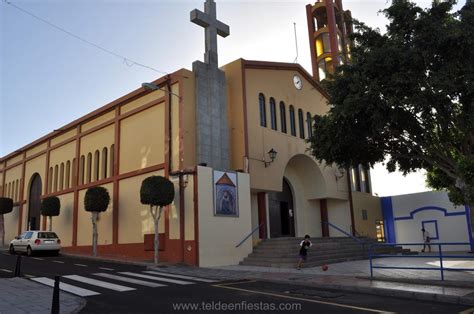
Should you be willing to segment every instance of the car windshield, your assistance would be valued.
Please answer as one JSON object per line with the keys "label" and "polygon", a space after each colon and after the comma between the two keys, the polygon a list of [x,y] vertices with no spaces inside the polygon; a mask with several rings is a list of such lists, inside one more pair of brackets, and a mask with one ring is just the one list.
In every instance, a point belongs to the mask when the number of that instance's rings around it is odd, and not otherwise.
{"label": "car windshield", "polygon": [[56,234],[53,232],[39,232],[38,234],[38,238],[43,238],[41,239],[50,238],[58,238]]}

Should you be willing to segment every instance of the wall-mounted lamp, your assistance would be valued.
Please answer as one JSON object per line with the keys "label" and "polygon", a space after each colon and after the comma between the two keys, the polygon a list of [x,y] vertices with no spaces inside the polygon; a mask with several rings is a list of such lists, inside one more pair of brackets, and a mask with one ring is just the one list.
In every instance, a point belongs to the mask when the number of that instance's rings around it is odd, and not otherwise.
{"label": "wall-mounted lamp", "polygon": [[267,154],[269,155],[270,161],[266,161],[264,160],[265,167],[267,167],[275,160],[277,155],[277,151],[275,151],[272,147],[271,149]]}
{"label": "wall-mounted lamp", "polygon": [[161,88],[155,84],[153,83],[142,83],[142,86],[145,90],[150,91],[154,91],[159,90],[168,93],[177,97],[180,99],[181,99],[181,96],[170,91],[165,89]]}

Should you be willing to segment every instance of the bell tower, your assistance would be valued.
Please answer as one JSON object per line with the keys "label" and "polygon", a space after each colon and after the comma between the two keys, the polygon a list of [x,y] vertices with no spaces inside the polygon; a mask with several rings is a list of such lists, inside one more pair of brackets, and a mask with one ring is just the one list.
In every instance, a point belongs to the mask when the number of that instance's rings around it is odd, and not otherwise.
{"label": "bell tower", "polygon": [[342,0],[318,0],[313,5],[309,4],[306,6],[308,30],[310,45],[313,77],[318,81],[324,80],[328,74],[333,73],[336,66],[340,65],[346,62],[350,59],[350,48],[348,36],[353,30],[351,22],[351,11],[343,11]]}

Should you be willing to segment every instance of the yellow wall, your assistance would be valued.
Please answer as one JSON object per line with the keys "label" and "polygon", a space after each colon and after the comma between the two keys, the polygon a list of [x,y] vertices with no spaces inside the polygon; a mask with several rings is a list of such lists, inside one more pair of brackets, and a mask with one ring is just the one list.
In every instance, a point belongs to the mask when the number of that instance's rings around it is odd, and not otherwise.
{"label": "yellow wall", "polygon": [[[61,241],[62,246],[72,246],[73,220],[73,213],[74,197],[74,193],[69,193],[62,195],[58,196],[60,200],[61,207],[59,216],[53,217],[52,227],[52,231],[56,232],[59,237]],[[78,229],[82,229],[84,227],[82,225],[78,225]],[[46,227],[49,228],[49,221],[47,221]],[[91,224],[90,220],[88,224]]]}
{"label": "yellow wall", "polygon": [[[74,157],[75,159],[76,152],[76,141],[63,145],[56,149],[50,151],[49,167],[53,167],[54,171],[53,172],[53,177],[49,179],[53,182],[52,186],[53,188],[51,192],[54,192],[54,180],[55,176],[54,173],[56,164],[58,167],[58,180],[57,178],[58,192],[60,189],[60,168],[62,162],[64,165],[64,177],[63,190],[66,185],[65,179],[66,181],[66,165],[68,160],[70,163],[70,171],[71,171]],[[69,177],[70,183],[72,179],[72,171]],[[71,186],[71,184],[68,185]]]}
{"label": "yellow wall", "polygon": [[81,132],[84,132],[90,129],[103,123],[111,120],[114,119],[115,115],[115,110],[111,110],[110,112],[104,113],[98,117],[88,122],[83,124],[81,128]]}
{"label": "yellow wall", "polygon": [[4,214],[5,239],[5,244],[8,244],[12,239],[13,241],[14,237],[18,235],[18,227],[19,211],[19,207],[15,206],[11,212],[7,214]]}
{"label": "yellow wall", "polygon": [[19,154],[10,158],[6,161],[6,166],[10,166],[22,160],[23,158],[23,154]]}
{"label": "yellow wall", "polygon": [[[91,213],[85,211],[84,206],[84,199],[86,190],[82,190],[79,192],[78,223],[78,235],[77,237],[79,246],[84,245],[92,245],[92,230]],[[101,245],[112,244],[112,229],[113,227],[112,214],[113,184],[106,184],[102,186],[108,190],[111,200],[109,206],[105,212],[100,213],[99,218],[97,223],[98,227],[98,244]]]}
{"label": "yellow wall", "polygon": [[[376,226],[375,221],[379,220],[383,220],[380,197],[373,196],[367,193],[357,192],[353,192],[352,198],[353,196],[354,218],[356,231],[363,236],[367,236],[372,238],[376,238]],[[367,210],[367,220],[363,220],[362,210]]]}
{"label": "yellow wall", "polygon": [[183,139],[183,155],[184,161],[183,168],[192,167],[196,164],[195,154],[196,142],[195,130],[196,126],[195,107],[195,80],[194,73],[187,70],[181,70],[180,73],[183,77],[182,81],[183,89],[180,93],[182,97],[183,109],[182,125]]}
{"label": "yellow wall", "polygon": [[[21,181],[22,171],[22,165],[19,165],[6,171],[5,176],[5,195],[8,197],[12,198],[15,202],[19,201],[20,187],[22,183]],[[10,190],[10,192],[8,195],[8,190]],[[18,179],[18,183],[17,185],[17,181]]]}
{"label": "yellow wall", "polygon": [[29,157],[35,154],[45,150],[47,146],[47,144],[46,143],[42,143],[26,151],[26,157]]}
{"label": "yellow wall", "polygon": [[149,93],[137,99],[126,104],[121,106],[120,113],[123,114],[127,112],[131,111],[139,107],[159,98],[164,96],[165,94],[166,93],[160,90],[158,90]]}
{"label": "yellow wall", "polygon": [[77,132],[76,128],[74,128],[70,130],[55,137],[51,139],[51,146],[53,146],[66,140],[71,138],[77,134]]}
{"label": "yellow wall", "polygon": [[230,123],[230,127],[231,151],[232,151],[231,160],[232,169],[244,169],[245,143],[245,137],[244,114],[243,104],[244,98],[243,99],[242,68],[242,59],[237,60],[221,68],[226,72],[228,108],[228,119]]}
{"label": "yellow wall", "polygon": [[125,173],[136,170],[163,163],[164,162],[165,120],[165,109],[164,102],[146,110],[136,114],[121,121],[120,164],[120,173]]}
{"label": "yellow wall", "polygon": [[[142,181],[146,178],[153,175],[163,175],[163,171],[156,172],[121,180],[119,184],[119,229],[118,240],[120,244],[129,243],[143,243],[145,234],[154,234],[154,223],[150,211],[149,206],[141,204],[140,199],[140,190]],[[161,216],[159,227],[159,232],[164,233],[165,212],[164,208]]]}

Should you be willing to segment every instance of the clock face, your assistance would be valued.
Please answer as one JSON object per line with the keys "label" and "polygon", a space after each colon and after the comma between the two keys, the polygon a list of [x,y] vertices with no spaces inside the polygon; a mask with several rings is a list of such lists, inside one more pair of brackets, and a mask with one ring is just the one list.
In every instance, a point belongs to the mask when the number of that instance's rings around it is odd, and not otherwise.
{"label": "clock face", "polygon": [[301,78],[297,75],[295,75],[293,76],[293,80],[295,87],[299,90],[303,89],[302,88],[302,82]]}

